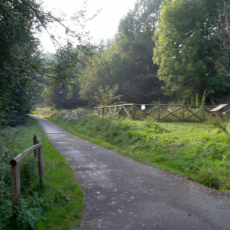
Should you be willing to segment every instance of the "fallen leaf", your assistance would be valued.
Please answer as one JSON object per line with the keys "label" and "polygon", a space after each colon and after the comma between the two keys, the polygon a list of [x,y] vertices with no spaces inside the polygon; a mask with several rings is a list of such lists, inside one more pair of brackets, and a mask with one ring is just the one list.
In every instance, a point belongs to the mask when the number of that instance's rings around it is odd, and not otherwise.
{"label": "fallen leaf", "polygon": [[151,189],[152,192],[154,189]]}
{"label": "fallen leaf", "polygon": [[132,200],[127,201],[130,203],[131,201]]}
{"label": "fallen leaf", "polygon": [[192,216],[192,214],[187,214],[190,216]]}
{"label": "fallen leaf", "polygon": [[146,190],[145,193],[146,194],[147,194]]}

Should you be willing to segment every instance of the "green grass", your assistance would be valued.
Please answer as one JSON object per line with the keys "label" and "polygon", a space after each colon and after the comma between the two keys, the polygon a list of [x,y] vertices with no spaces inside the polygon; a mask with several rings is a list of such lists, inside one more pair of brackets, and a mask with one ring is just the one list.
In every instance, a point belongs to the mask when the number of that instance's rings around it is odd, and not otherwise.
{"label": "green grass", "polygon": [[[27,187],[22,188],[22,209],[25,205],[25,209],[20,220],[14,226],[10,223],[1,229],[26,229],[25,225],[23,225],[23,218],[28,221],[30,218],[30,210],[34,212],[37,219],[35,229],[43,230],[48,229],[62,230],[65,229],[72,229],[79,223],[84,206],[83,201],[83,191],[77,186],[76,179],[71,169],[64,156],[61,155],[53,146],[41,129],[36,120],[30,118],[29,123],[25,126],[13,128],[7,128],[0,130],[1,134],[1,141],[4,142],[4,148],[1,146],[0,156],[6,150],[11,153],[18,154],[24,150],[32,146],[32,142],[33,134],[37,133],[43,143],[45,176],[44,188],[39,186],[39,177],[32,178],[32,183]],[[26,157],[25,162],[31,159],[34,161],[33,152],[30,157]],[[28,199],[28,197],[32,197],[31,205]],[[8,169],[6,170],[10,171],[10,165],[7,165]],[[21,180],[23,181],[23,171]],[[24,171],[25,167],[21,167]],[[29,230],[32,227],[28,227]]]}
{"label": "green grass", "polygon": [[[229,138],[222,132],[218,132],[219,130],[214,128],[210,123],[165,123],[161,122],[159,123],[148,120],[144,121],[134,121],[122,118],[101,117],[94,114],[85,115],[70,119],[63,119],[63,114],[67,115],[62,111],[54,111],[47,116],[48,111],[35,110],[35,113],[45,116],[71,133],[75,135],[80,136],[92,142],[110,149],[117,149],[120,153],[139,161],[157,167],[169,170],[172,172],[185,176],[210,188],[230,193],[230,153]],[[73,117],[73,113],[77,113],[76,109],[74,112],[68,111],[69,116]]]}

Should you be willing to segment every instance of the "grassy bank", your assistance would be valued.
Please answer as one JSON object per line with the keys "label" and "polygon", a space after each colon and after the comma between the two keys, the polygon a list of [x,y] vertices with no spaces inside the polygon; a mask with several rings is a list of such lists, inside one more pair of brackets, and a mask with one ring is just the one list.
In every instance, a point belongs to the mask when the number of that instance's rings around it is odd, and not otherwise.
{"label": "grassy bank", "polygon": [[[44,134],[36,121],[30,118],[26,125],[14,128],[5,128],[0,130],[0,177],[0,229],[8,230],[13,229],[49,229],[73,229],[79,222],[83,208],[83,193],[76,183],[76,179],[69,165],[64,157],[54,148],[49,140]],[[17,211],[16,218],[12,216],[10,174],[10,166],[9,162],[15,155],[32,146],[32,139],[34,133],[38,134],[43,144],[44,153],[45,183],[44,187],[40,187],[38,175],[37,160],[33,155],[27,157],[20,163],[21,177],[21,207]]]}
{"label": "grassy bank", "polygon": [[37,109],[35,113],[45,116],[73,134],[80,136],[90,141],[111,149],[117,149],[122,154],[144,163],[168,170],[190,178],[208,187],[221,191],[230,192],[230,153],[229,138],[223,132],[219,132],[219,129],[215,129],[210,123],[158,123],[147,120],[145,121],[134,121],[127,119],[120,119],[108,117],[103,117],[93,114],[80,115],[77,110],[73,111],[51,111],[45,109]]}

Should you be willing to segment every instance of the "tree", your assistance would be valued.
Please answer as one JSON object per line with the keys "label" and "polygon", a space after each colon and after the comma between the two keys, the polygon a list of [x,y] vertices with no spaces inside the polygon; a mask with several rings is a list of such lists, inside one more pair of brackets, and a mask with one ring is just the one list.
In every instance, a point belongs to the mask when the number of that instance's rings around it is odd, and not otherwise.
{"label": "tree", "polygon": [[96,58],[94,57],[95,62],[93,68],[91,67],[87,68],[84,75],[89,79],[81,84],[81,92],[82,98],[89,100],[94,105],[94,99],[91,93],[99,87],[118,85],[118,94],[123,95],[122,100],[126,102],[147,103],[163,97],[161,88],[162,84],[156,76],[158,68],[157,64],[153,64],[152,59],[154,42],[152,38],[154,32],[160,9],[161,0],[143,0],[137,2],[134,10],[130,11],[120,22],[118,32],[114,38],[107,43],[106,49],[99,53]]}
{"label": "tree", "polygon": [[210,92],[209,96],[216,97],[227,94],[229,88],[226,83],[230,81],[222,75],[218,74],[215,68],[215,51],[220,49],[219,45],[215,42],[214,32],[216,27],[216,22],[218,18],[218,8],[223,5],[223,0],[202,0],[204,1],[196,0],[191,1],[183,0],[164,0],[157,30],[155,34],[156,46],[154,49],[153,61],[160,66],[158,73],[158,77],[165,82],[165,86],[163,87],[165,94],[171,96],[187,100],[196,94],[202,95],[205,89]]}
{"label": "tree", "polygon": [[145,102],[149,102],[163,97],[161,89],[162,84],[156,76],[158,69],[158,65],[152,63],[152,58],[153,52],[152,47],[155,46],[155,42],[152,37],[155,30],[155,26],[159,16],[161,0],[149,0],[147,1],[138,1],[135,6],[134,10],[129,12],[120,22],[118,33],[116,36],[116,43],[118,52],[121,56],[121,59],[124,64],[122,70],[125,79],[121,79],[122,81],[126,80],[126,83],[120,85],[120,89],[123,89],[122,94],[124,95],[123,99],[127,98],[127,101],[137,102],[141,103]]}
{"label": "tree", "polygon": [[215,34],[216,38],[215,40],[218,45],[220,48],[217,52],[215,66],[219,74],[225,76],[229,78],[230,76],[230,66],[229,62],[230,56],[230,29],[229,25],[230,19],[230,6],[229,1],[227,2],[225,1],[223,7],[219,9],[219,20],[217,20]]}
{"label": "tree", "polygon": [[79,92],[80,92],[80,85],[76,86],[69,86],[65,88],[64,88],[61,86],[54,86],[52,85],[44,90],[42,94],[43,98],[44,98],[46,103],[50,103],[55,105],[54,106],[58,109],[73,109],[77,107],[87,106],[87,102],[84,102],[81,100]]}
{"label": "tree", "polygon": [[[62,18],[56,17],[49,12],[45,12],[40,4],[33,0],[2,0],[0,3],[0,124],[6,124],[8,115],[16,114],[16,115],[28,113],[31,102],[37,95],[40,89],[39,85],[44,76],[48,77],[50,83],[66,85],[69,81],[69,77],[68,73],[71,72],[71,77],[79,78],[80,72],[73,67],[80,63],[85,66],[88,62],[84,61],[84,55],[91,56],[92,54],[82,42],[82,37],[84,36],[65,26]],[[59,47],[57,55],[58,63],[47,68],[44,68],[39,49],[39,42],[35,35],[42,30],[46,30],[55,44]],[[69,50],[70,45],[62,46],[55,35],[51,34],[48,28],[51,23],[57,23],[63,27],[70,38],[73,38],[78,41],[76,49]],[[85,18],[85,14],[82,10],[79,15],[75,15],[75,19]]]}
{"label": "tree", "polygon": [[[36,96],[37,88],[35,83],[38,76],[35,73],[35,68],[40,64],[38,48],[38,42],[33,35],[33,26],[34,20],[28,7],[23,4],[23,2],[15,1],[5,1],[0,2],[0,76],[0,123],[5,123],[7,120],[5,115],[15,113],[24,113],[28,112],[28,106],[30,99]],[[35,8],[39,7],[33,2],[30,4]],[[23,106],[19,109],[19,104]],[[34,79],[30,78],[34,75]]]}
{"label": "tree", "polygon": [[88,63],[91,56],[93,56],[93,46],[89,45],[90,44],[84,45],[79,45],[75,48],[71,43],[68,43],[67,45],[60,48],[56,50],[56,53],[52,55],[52,58],[46,59],[46,67],[44,71],[46,78],[49,79],[49,83],[56,86],[60,85],[65,88],[66,86],[71,85],[77,85],[79,81],[78,80],[82,78],[83,78],[83,72],[84,68],[90,63]]}
{"label": "tree", "polygon": [[111,104],[116,100],[120,100],[122,96],[123,95],[119,95],[115,96],[118,90],[118,85],[113,85],[115,86],[111,87],[108,85],[107,84],[104,88],[100,86],[97,91],[97,92],[94,93],[94,99],[101,104],[99,105],[102,106],[106,106]]}

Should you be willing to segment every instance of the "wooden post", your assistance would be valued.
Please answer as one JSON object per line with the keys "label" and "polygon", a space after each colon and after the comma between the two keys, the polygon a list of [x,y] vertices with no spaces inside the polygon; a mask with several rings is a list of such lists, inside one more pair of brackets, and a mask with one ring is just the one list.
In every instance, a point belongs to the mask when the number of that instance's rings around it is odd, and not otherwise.
{"label": "wooden post", "polygon": [[206,107],[204,105],[203,109],[203,113],[204,117],[203,115],[204,118],[204,122],[206,119]]}
{"label": "wooden post", "polygon": [[161,110],[161,105],[159,105],[159,108],[158,119],[160,122]]}
{"label": "wooden post", "polygon": [[[37,144],[36,137],[36,133],[33,138],[33,144],[36,145]],[[37,149],[35,149],[34,151],[34,155],[36,158],[37,154]]]}
{"label": "wooden post", "polygon": [[44,171],[43,156],[43,147],[42,145],[39,149],[38,147],[38,165],[39,169],[40,183],[42,185],[44,181]]}
{"label": "wooden post", "polygon": [[183,106],[183,122],[185,118],[185,106]]}
{"label": "wooden post", "polygon": [[12,205],[13,207],[18,204],[18,203],[20,196],[20,165],[18,164],[11,166],[11,177],[12,193]]}
{"label": "wooden post", "polygon": [[221,109],[220,112],[220,118],[222,122],[223,119],[223,109]]}
{"label": "wooden post", "polygon": [[131,114],[131,118],[134,120],[135,119],[136,111],[135,104],[132,104]]}

